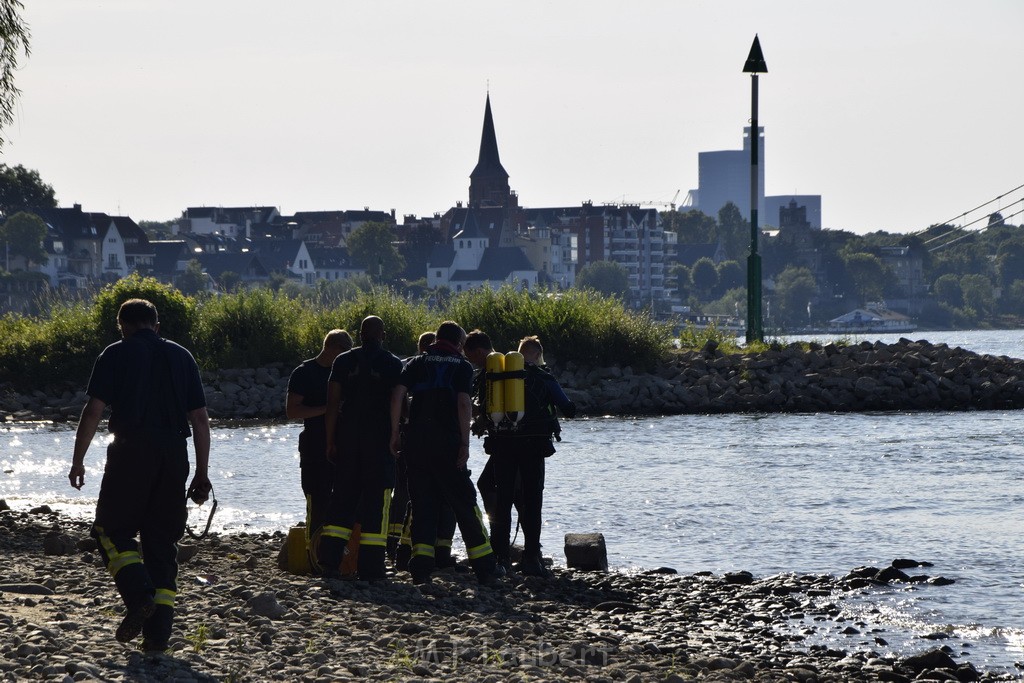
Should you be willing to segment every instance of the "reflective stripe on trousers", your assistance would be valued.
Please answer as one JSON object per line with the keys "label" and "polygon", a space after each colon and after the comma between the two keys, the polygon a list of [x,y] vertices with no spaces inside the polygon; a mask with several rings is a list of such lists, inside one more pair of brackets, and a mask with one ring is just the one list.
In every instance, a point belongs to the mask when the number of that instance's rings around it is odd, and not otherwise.
{"label": "reflective stripe on trousers", "polygon": [[321,539],[334,538],[347,542],[351,537],[353,530],[350,528],[333,525],[323,525],[322,530]]}
{"label": "reflective stripe on trousers", "polygon": [[139,564],[142,562],[140,554],[136,551],[132,550],[121,552],[117,549],[110,537],[105,535],[102,527],[96,526],[95,529],[98,540],[107,558],[107,568],[112,577],[116,577],[120,570],[129,565],[134,564]]}
{"label": "reflective stripe on trousers", "polygon": [[159,588],[155,590],[154,600],[157,605],[164,605],[173,608],[176,597],[176,592],[168,589]]}

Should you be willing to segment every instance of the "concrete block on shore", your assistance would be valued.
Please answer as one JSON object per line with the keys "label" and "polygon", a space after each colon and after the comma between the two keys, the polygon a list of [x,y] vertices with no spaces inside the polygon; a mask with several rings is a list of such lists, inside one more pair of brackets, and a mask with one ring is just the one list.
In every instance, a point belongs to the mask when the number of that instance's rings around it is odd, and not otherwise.
{"label": "concrete block on shore", "polygon": [[566,533],[564,543],[564,549],[567,566],[571,568],[592,571],[607,571],[608,567],[606,544],[602,533]]}

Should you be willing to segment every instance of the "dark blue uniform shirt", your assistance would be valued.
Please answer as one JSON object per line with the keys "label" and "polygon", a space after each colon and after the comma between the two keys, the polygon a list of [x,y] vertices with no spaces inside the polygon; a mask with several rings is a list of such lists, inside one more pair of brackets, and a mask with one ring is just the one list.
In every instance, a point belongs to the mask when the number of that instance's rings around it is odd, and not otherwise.
{"label": "dark blue uniform shirt", "polygon": [[162,339],[152,330],[143,328],[128,337],[105,348],[95,362],[86,393],[112,407],[107,430],[116,435],[145,434],[152,437],[191,437],[187,413],[207,405],[197,364],[190,352],[174,342]]}

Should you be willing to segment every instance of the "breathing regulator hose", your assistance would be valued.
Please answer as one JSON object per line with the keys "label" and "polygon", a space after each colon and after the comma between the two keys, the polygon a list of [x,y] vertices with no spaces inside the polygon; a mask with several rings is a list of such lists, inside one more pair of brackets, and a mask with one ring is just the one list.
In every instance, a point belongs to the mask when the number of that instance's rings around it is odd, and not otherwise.
{"label": "breathing regulator hose", "polygon": [[209,532],[218,506],[218,502],[214,492],[212,484],[208,484],[208,488],[198,489],[193,486],[189,488],[186,494],[186,498],[191,500],[201,506],[208,498],[212,499],[209,515],[207,519],[205,527],[201,533],[197,534],[186,524],[186,531],[188,536],[196,540],[200,540],[206,537]]}

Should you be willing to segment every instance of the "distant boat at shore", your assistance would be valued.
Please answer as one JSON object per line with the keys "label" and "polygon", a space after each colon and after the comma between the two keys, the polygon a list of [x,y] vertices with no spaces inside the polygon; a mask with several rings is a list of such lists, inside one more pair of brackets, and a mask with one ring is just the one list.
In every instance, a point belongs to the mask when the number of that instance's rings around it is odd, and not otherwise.
{"label": "distant boat at shore", "polygon": [[828,321],[828,333],[853,334],[902,333],[917,330],[917,325],[907,316],[887,309],[875,308],[860,308]]}

